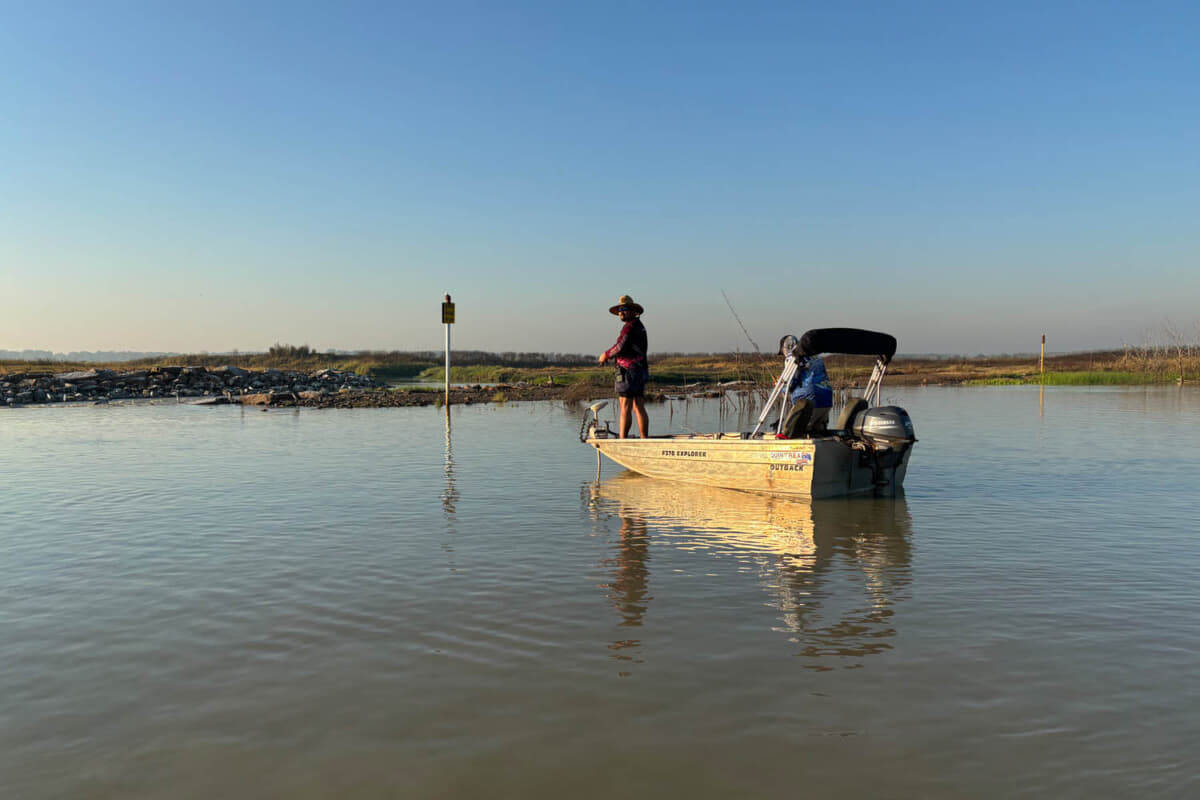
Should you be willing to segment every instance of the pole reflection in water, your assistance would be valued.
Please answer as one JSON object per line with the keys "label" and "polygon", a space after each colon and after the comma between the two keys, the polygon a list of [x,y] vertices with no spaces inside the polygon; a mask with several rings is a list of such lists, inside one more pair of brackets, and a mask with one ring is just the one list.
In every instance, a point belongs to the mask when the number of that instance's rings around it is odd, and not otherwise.
{"label": "pole reflection in water", "polygon": [[614,581],[606,587],[625,620],[622,625],[640,626],[650,598],[647,565],[651,536],[656,545],[747,563],[770,598],[775,617],[763,624],[787,636],[808,668],[819,670],[862,667],[867,657],[892,649],[889,640],[895,636],[894,608],[905,596],[911,579],[910,550],[911,519],[904,498],[850,498],[805,502],[649,478],[630,472],[624,472],[587,487],[585,501],[594,518],[617,517],[622,521]]}
{"label": "pole reflection in water", "polygon": [[455,468],[452,449],[450,408],[447,404],[445,419],[444,487],[442,495],[442,504],[445,514],[451,517],[454,515],[459,495],[456,485]]}

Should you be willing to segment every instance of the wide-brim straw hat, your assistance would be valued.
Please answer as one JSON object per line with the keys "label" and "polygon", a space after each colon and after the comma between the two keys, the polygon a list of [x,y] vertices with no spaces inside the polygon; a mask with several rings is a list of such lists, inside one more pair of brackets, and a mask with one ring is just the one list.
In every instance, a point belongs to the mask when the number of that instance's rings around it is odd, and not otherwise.
{"label": "wide-brim straw hat", "polygon": [[634,313],[639,315],[644,313],[644,308],[633,300],[630,296],[626,295],[620,297],[619,303],[609,308],[610,314],[617,315],[622,307],[626,307],[634,311]]}

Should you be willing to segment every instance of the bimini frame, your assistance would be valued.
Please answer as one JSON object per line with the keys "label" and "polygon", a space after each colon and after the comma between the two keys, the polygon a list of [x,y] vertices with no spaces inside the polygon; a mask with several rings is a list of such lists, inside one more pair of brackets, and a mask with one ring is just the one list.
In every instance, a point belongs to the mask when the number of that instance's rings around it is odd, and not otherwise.
{"label": "bimini frame", "polygon": [[782,433],[784,422],[791,405],[791,399],[787,389],[799,368],[800,360],[823,353],[838,353],[876,356],[874,367],[863,394],[868,405],[878,405],[881,385],[896,349],[896,339],[888,334],[850,328],[811,329],[798,339],[793,335],[784,336],[780,344],[780,353],[786,356],[783,369],[774,386],[751,434],[752,438],[758,435],[769,415],[778,405],[777,435]]}

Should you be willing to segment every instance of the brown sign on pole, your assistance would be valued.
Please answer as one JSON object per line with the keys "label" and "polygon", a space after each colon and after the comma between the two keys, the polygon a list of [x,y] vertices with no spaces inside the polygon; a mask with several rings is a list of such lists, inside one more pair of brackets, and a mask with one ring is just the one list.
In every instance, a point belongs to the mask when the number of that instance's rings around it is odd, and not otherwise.
{"label": "brown sign on pole", "polygon": [[455,304],[450,301],[450,296],[445,294],[445,300],[442,304],[442,324],[451,324],[455,322]]}

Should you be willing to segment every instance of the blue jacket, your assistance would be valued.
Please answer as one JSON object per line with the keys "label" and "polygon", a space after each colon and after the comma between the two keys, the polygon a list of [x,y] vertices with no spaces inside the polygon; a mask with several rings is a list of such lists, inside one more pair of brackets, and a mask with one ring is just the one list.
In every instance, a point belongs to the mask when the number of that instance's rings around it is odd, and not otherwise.
{"label": "blue jacket", "polygon": [[827,408],[832,407],[833,395],[832,388],[829,382],[824,363],[819,356],[813,356],[799,361],[799,368],[789,387],[793,402],[812,400],[814,408]]}

